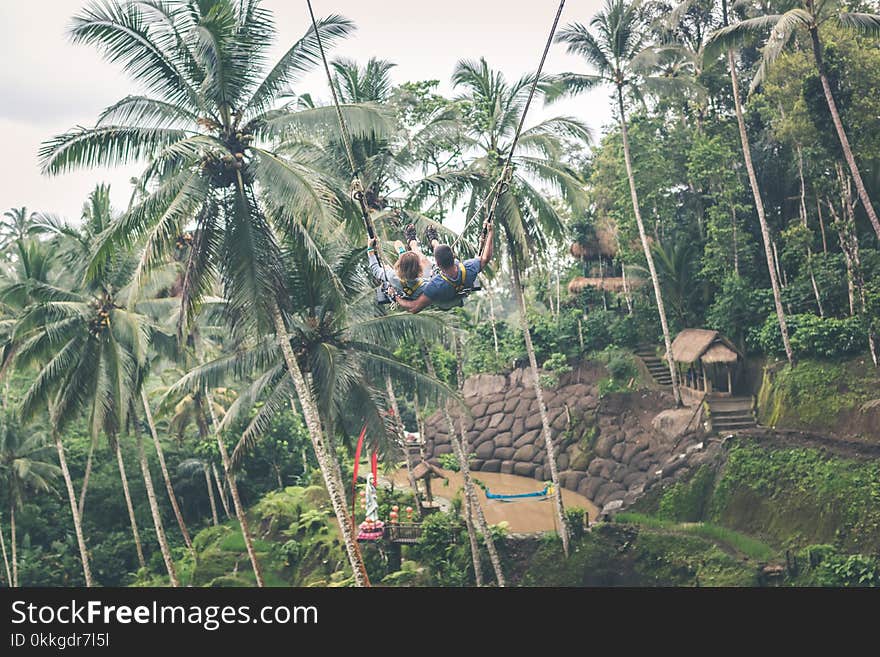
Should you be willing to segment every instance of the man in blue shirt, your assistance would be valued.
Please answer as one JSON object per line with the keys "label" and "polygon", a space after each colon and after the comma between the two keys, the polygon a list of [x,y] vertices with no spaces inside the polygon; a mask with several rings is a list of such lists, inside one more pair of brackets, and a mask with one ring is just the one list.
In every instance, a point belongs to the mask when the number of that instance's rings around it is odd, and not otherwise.
{"label": "man in blue shirt", "polygon": [[427,284],[419,297],[413,300],[396,299],[399,306],[411,313],[417,313],[433,303],[442,309],[447,309],[458,305],[459,293],[467,288],[473,287],[479,273],[492,260],[494,249],[494,224],[490,224],[488,230],[483,251],[479,257],[463,261],[456,259],[452,250],[448,245],[436,244],[434,248],[435,264],[439,271]]}

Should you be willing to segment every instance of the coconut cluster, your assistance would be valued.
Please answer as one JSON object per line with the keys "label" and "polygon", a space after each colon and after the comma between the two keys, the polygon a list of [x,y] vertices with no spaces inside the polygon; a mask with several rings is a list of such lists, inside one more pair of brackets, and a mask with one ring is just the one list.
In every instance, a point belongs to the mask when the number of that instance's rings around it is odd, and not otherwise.
{"label": "coconut cluster", "polygon": [[213,185],[217,187],[227,187],[233,185],[241,174],[244,184],[253,183],[253,175],[246,159],[246,151],[254,139],[253,134],[238,132],[226,140],[227,151],[213,151],[206,154],[202,161],[202,168],[209,176]]}
{"label": "coconut cluster", "polygon": [[89,332],[91,336],[96,338],[100,336],[102,332],[110,327],[110,312],[112,308],[112,304],[105,300],[95,299],[90,304],[95,313],[89,322]]}

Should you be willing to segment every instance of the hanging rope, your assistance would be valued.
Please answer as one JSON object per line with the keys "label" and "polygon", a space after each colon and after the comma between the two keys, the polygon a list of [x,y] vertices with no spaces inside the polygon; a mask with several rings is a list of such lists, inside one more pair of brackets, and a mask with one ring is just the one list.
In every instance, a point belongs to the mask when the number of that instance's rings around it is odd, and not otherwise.
{"label": "hanging rope", "polygon": [[538,84],[563,11],[565,0],[561,0],[544,48],[539,65],[530,89],[528,98],[521,114],[514,138],[511,144],[502,173],[493,189],[494,193],[491,204],[481,231],[479,242],[478,256],[482,256],[489,228],[493,222],[498,200],[509,188],[512,177],[512,161],[517,144],[522,132],[526,118]]}
{"label": "hanging rope", "polygon": [[[478,256],[482,255],[489,228],[493,222],[499,199],[509,188],[512,177],[512,159],[540,79],[543,68],[563,11],[565,0],[560,0],[559,5],[534,78],[501,174],[470,219],[466,220],[462,233],[472,219],[479,215],[490,198],[491,203],[482,227],[479,241]],[[329,67],[311,1],[306,0],[325,72],[333,99],[342,138],[353,176],[351,196],[359,204],[366,231],[370,240],[376,239],[375,232],[366,203],[363,185],[360,179],[359,172],[353,153],[352,140],[341,110],[338,96]],[[381,266],[381,259],[377,248],[376,256]],[[452,244],[456,245],[461,237],[461,233]],[[387,285],[387,275],[383,267],[383,274]]]}
{"label": "hanging rope", "polygon": [[[311,1],[307,0],[308,9],[323,65],[331,92],[340,129],[342,139],[353,177],[350,192],[351,197],[359,204],[364,225],[369,239],[374,240],[376,236],[373,224],[366,204],[364,188],[359,175],[359,170],[353,152],[352,139],[343,115],[335,85],[330,71],[318,26],[312,6]],[[376,247],[375,254],[381,267],[382,264],[380,250]],[[383,265],[382,268],[385,285],[388,284],[387,273]]]}
{"label": "hanging rope", "polygon": [[496,181],[490,189],[489,193],[485,196],[478,206],[474,211],[469,218],[466,219],[463,229],[455,239],[451,245],[453,249],[456,246],[463,236],[467,227],[481,212],[489,200],[493,198],[503,181],[503,173]]}

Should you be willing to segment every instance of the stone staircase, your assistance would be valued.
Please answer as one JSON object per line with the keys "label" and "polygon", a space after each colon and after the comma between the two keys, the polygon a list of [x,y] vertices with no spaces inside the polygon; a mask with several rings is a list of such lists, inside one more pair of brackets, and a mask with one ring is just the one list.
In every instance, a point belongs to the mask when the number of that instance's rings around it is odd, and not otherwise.
{"label": "stone staircase", "polygon": [[671,377],[668,366],[665,360],[657,356],[657,351],[655,346],[646,344],[637,346],[635,351],[636,355],[642,360],[655,382],[662,387],[671,387],[672,383]]}
{"label": "stone staircase", "polygon": [[709,406],[712,427],[713,431],[720,433],[735,432],[757,426],[753,401],[752,397],[719,397],[710,395],[705,399]]}

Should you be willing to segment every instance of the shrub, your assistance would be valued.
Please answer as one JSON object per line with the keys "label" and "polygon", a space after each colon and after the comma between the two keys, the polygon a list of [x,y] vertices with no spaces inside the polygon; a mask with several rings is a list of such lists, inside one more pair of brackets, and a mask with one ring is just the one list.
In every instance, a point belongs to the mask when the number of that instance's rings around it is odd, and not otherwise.
{"label": "shrub", "polygon": [[564,353],[554,352],[544,363],[543,368],[546,373],[541,375],[541,383],[544,388],[552,388],[559,384],[559,375],[573,371],[572,368],[568,363],[568,359]]}
{"label": "shrub", "polygon": [[634,356],[627,351],[613,347],[609,347],[595,355],[596,359],[605,364],[610,376],[600,381],[597,387],[600,396],[613,392],[617,392],[631,389],[633,382],[638,379],[638,369]]}
{"label": "shrub", "polygon": [[441,467],[454,472],[458,472],[460,469],[460,464],[456,455],[452,453],[439,455],[438,459]]}
{"label": "shrub", "polygon": [[586,512],[583,508],[577,507],[570,507],[565,509],[566,523],[569,529],[572,540],[580,540],[586,533],[587,526],[586,521]]}
{"label": "shrub", "polygon": [[[863,352],[867,345],[867,337],[865,328],[860,318],[854,317],[841,319],[829,317],[823,318],[810,314],[788,315],[787,321],[792,349],[797,357],[815,357],[827,359],[833,359]],[[776,314],[771,314],[766,319],[763,325],[755,337],[757,343],[766,354],[784,354],[784,348]]]}
{"label": "shrub", "polygon": [[700,467],[691,479],[686,482],[677,482],[664,493],[659,503],[658,516],[665,519],[687,522],[695,522],[703,520],[707,503],[711,497],[714,481],[712,469],[705,465]]}

